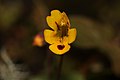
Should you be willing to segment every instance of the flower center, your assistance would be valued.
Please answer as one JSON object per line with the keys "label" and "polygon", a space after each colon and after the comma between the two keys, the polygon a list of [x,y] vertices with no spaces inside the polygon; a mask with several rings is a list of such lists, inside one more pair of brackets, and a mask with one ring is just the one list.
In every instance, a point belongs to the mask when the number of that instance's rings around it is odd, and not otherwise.
{"label": "flower center", "polygon": [[63,50],[65,46],[63,45],[59,45],[57,47],[59,50]]}
{"label": "flower center", "polygon": [[57,26],[58,30],[57,28],[57,34],[55,34],[59,37],[63,38],[64,36],[68,36],[68,25],[63,23],[60,24],[62,25],[57,24],[57,22],[55,22]]}

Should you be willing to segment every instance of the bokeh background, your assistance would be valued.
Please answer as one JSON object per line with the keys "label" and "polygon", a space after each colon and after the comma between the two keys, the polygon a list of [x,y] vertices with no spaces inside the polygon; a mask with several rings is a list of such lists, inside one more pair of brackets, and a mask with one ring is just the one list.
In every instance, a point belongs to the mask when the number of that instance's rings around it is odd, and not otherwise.
{"label": "bokeh background", "polygon": [[[56,78],[60,56],[53,54],[48,48],[49,44],[47,44],[44,40],[43,32],[45,28],[49,28],[46,22],[46,16],[50,15],[50,11],[56,9],[60,10],[61,12],[65,11],[69,18],[71,23],[71,27],[77,28],[77,37],[75,42],[71,44],[71,50],[64,55],[64,63],[63,61],[61,80],[120,80],[120,0],[0,0],[0,80],[56,80]],[[39,35],[41,40],[41,46],[34,45],[34,40],[37,34]]]}

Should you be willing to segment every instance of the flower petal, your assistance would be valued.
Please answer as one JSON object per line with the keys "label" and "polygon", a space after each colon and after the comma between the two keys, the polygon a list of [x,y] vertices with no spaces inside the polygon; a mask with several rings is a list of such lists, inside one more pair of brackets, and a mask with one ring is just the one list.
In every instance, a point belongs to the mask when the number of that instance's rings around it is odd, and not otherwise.
{"label": "flower petal", "polygon": [[51,11],[51,15],[55,20],[55,21],[59,22],[59,21],[62,17],[62,13],[58,10],[53,10]]}
{"label": "flower petal", "polygon": [[57,30],[57,24],[56,26],[55,21],[53,17],[51,16],[47,16],[46,19],[49,27],[50,26],[53,30]]}
{"label": "flower petal", "polygon": [[49,44],[53,44],[55,41],[55,31],[50,30],[46,29],[45,31],[44,29],[44,33],[45,41],[49,43]]}
{"label": "flower petal", "polygon": [[69,28],[70,26],[70,22],[65,12],[63,12],[62,15],[64,19],[64,20],[66,23],[66,25],[67,23]]}
{"label": "flower petal", "polygon": [[71,29],[68,31],[68,42],[69,44],[73,42],[76,38],[76,33],[77,33],[75,28]]}
{"label": "flower petal", "polygon": [[60,44],[56,43],[51,45],[50,44],[49,48],[52,52],[56,54],[61,55],[65,53],[70,50],[70,45],[66,44]]}
{"label": "flower petal", "polygon": [[51,11],[51,16],[47,16],[46,20],[47,20],[48,25],[54,30],[57,30],[57,26],[56,23],[59,24],[59,23],[62,18],[62,13],[58,10],[55,10]]}

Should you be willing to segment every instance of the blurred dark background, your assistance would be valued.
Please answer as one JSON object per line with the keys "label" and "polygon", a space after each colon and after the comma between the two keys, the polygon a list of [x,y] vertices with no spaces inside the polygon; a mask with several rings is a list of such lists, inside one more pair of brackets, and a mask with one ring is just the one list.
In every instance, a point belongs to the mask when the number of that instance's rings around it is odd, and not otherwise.
{"label": "blurred dark background", "polygon": [[[44,40],[43,32],[45,28],[49,28],[46,22],[46,16],[50,15],[50,11],[56,9],[60,10],[61,12],[65,11],[70,20],[71,26],[77,29],[77,37],[75,42],[71,44],[71,50],[65,54],[64,59],[62,71],[62,75],[61,80],[120,80],[120,26],[120,0],[73,0],[69,1],[61,0],[9,0],[0,0],[0,49],[1,53],[0,58],[0,78],[4,80],[55,80],[56,77],[58,64],[60,56],[53,54],[48,48],[49,44],[45,43]],[[34,41],[36,35],[41,35],[40,39],[44,41],[41,42],[42,46],[33,45]]]}

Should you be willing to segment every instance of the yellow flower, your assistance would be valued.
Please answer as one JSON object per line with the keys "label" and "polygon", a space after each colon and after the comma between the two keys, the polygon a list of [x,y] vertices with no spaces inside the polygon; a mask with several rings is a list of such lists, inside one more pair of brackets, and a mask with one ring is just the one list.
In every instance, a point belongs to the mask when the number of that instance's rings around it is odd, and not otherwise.
{"label": "yellow flower", "polygon": [[51,16],[47,16],[47,17],[46,19],[48,24],[52,30],[46,29],[45,28],[44,33],[45,41],[50,44],[51,44],[49,47],[49,48],[52,52],[56,54],[61,55],[65,53],[70,50],[70,46],[69,44],[71,43],[75,40],[76,36],[76,29],[74,28],[70,29],[70,23],[68,18],[65,12],[62,12],[62,13],[58,10],[52,10],[51,12]]}

